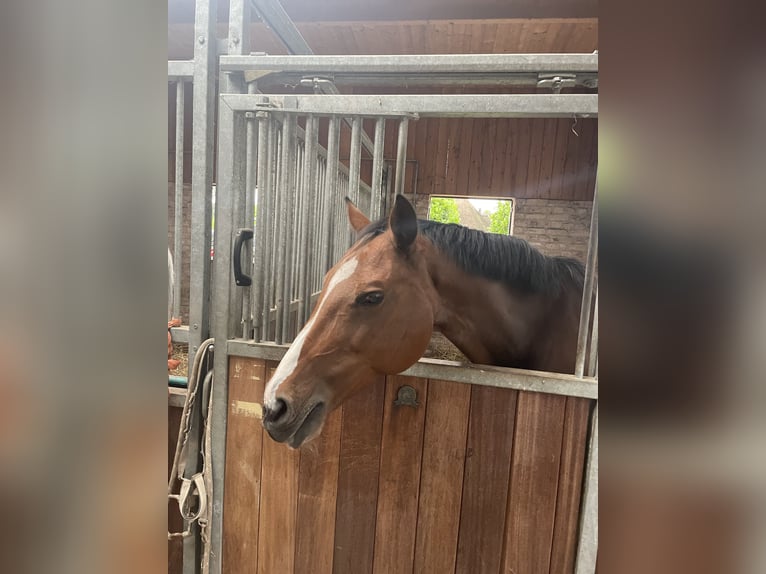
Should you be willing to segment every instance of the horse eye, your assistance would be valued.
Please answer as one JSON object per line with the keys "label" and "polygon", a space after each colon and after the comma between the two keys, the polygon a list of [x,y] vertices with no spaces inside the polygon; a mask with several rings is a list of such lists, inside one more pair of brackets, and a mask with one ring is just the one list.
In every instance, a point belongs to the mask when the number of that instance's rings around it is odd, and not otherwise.
{"label": "horse eye", "polygon": [[361,294],[356,298],[356,304],[364,306],[374,306],[379,304],[383,301],[384,295],[382,291],[374,291]]}

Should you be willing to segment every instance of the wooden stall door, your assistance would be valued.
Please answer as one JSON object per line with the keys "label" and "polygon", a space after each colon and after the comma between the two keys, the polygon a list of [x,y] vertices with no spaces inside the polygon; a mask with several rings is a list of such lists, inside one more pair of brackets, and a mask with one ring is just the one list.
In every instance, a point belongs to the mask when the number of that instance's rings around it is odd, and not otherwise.
{"label": "wooden stall door", "polygon": [[[252,359],[232,358],[230,368],[229,413],[224,504],[224,571],[228,574],[499,574],[571,574],[573,570],[590,401],[443,381],[390,376],[363,390],[330,416],[321,437],[297,451],[272,441],[262,430],[260,416],[264,385],[276,364]],[[401,387],[410,386],[417,395],[417,406],[396,404]]]}

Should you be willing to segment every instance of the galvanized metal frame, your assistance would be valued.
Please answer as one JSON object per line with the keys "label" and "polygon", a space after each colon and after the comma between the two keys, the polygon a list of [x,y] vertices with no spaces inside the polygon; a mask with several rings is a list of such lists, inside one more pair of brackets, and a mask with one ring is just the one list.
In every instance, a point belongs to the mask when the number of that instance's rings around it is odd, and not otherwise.
{"label": "galvanized metal frame", "polygon": [[[376,118],[375,138],[381,145],[373,145],[374,167],[370,203],[372,215],[382,215],[383,194],[382,185],[383,166],[382,145],[386,119],[400,121],[397,167],[402,167],[402,141],[406,145],[406,119],[422,116],[473,117],[570,117],[574,115],[598,116],[597,96],[588,94],[567,95],[419,96],[352,96],[330,95],[296,96],[259,96],[244,94],[244,86],[233,81],[230,93],[221,94],[219,110],[219,193],[216,208],[215,312],[214,335],[220,343],[216,359],[216,377],[225,393],[229,355],[280,359],[287,346],[236,338],[237,330],[230,322],[236,294],[231,288],[232,239],[245,179],[245,167],[235,151],[239,142],[245,141],[244,113],[255,112],[259,117],[257,175],[260,199],[263,166],[268,166],[263,174],[265,215],[275,217],[277,206],[268,204],[268,197],[279,200],[278,212],[286,215],[290,201],[296,201],[294,225],[298,250],[306,256],[308,247],[321,249],[321,264],[305,267],[305,263],[273,265],[263,250],[260,262],[267,276],[280,269],[297,275],[294,281],[281,280],[282,312],[275,314],[269,303],[269,288],[264,281],[260,310],[261,341],[273,314],[284,341],[308,316],[311,305],[311,286],[347,244],[347,237],[331,227],[342,215],[342,207],[329,201],[338,186],[355,196],[359,154],[355,148],[362,117]],[[564,375],[422,360],[403,374],[594,399],[598,399],[598,380],[582,374]],[[576,570],[577,574],[593,573],[597,548],[597,515],[598,421],[596,405],[591,423]],[[213,426],[215,451],[219,451],[214,460],[214,507],[219,509],[213,531],[219,530],[212,549],[220,557],[220,514],[223,499],[222,476],[227,401],[224,393],[214,401]],[[351,168],[344,173],[337,165],[337,132],[341,120],[351,124],[353,142]],[[331,117],[330,143],[323,157],[314,138],[315,122],[324,115]],[[583,308],[589,310],[595,270],[595,235],[592,231],[589,252]],[[297,154],[292,152],[294,140],[288,131],[301,132],[295,126],[289,127],[296,115],[307,116],[314,127],[307,128],[303,143],[297,143]],[[266,194],[277,180],[296,178],[291,199]],[[597,332],[586,328],[579,338],[591,342],[591,352],[587,359],[589,372],[595,372]],[[323,223],[318,236],[308,228],[307,212]],[[222,58],[222,71],[241,72],[231,56]],[[397,169],[395,189],[402,190],[403,169]],[[211,572],[220,572],[220,558],[211,560]],[[296,301],[285,295],[293,284]],[[317,146],[316,163],[307,151]],[[263,142],[270,142],[267,153],[260,153]],[[265,242],[269,228],[263,227],[261,241]],[[247,321],[246,315],[234,313],[238,321]],[[576,361],[585,365],[584,349]],[[293,324],[289,318],[294,308],[297,319]],[[254,328],[259,329],[254,306]],[[314,182],[315,194],[306,193]],[[286,141],[279,139],[287,128]],[[592,323],[597,330],[597,314]],[[594,200],[594,218],[598,206]]]}

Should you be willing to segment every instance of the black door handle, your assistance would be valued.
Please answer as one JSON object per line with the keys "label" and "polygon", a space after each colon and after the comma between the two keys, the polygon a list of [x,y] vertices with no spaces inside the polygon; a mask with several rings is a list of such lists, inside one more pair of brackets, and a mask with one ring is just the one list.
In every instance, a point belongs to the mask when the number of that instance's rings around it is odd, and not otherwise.
{"label": "black door handle", "polygon": [[253,283],[251,277],[243,273],[241,260],[242,256],[242,248],[245,242],[252,239],[254,234],[253,229],[243,228],[237,230],[233,249],[233,268],[235,283],[238,286],[249,286]]}

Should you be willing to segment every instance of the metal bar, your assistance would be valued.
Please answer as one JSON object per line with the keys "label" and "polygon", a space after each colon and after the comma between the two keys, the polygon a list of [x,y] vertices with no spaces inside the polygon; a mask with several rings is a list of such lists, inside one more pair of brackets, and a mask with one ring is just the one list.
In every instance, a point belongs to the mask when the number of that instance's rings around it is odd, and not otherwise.
{"label": "metal bar", "polygon": [[[313,83],[316,91],[317,90],[325,95],[342,95],[333,82],[326,79],[314,79]],[[374,144],[373,142],[364,130],[361,131],[361,143],[365,150],[372,156],[373,154]],[[344,122],[350,127],[352,126],[352,121],[348,118],[344,118]]]}
{"label": "metal bar", "polygon": [[599,307],[598,286],[596,283],[595,288],[595,292],[594,313],[593,317],[591,335],[588,362],[586,372],[588,376],[594,377],[596,376],[598,355],[598,323]]}
{"label": "metal bar", "polygon": [[382,192],[382,180],[384,164],[383,154],[384,150],[385,128],[385,118],[377,118],[375,126],[375,139],[372,174],[372,190],[370,206],[370,220],[375,221],[382,216],[381,210]]}
{"label": "metal bar", "polygon": [[[460,95],[448,94],[426,95],[419,94],[397,95],[354,95],[310,95],[288,96],[294,99],[295,109],[285,106],[285,96],[269,96],[270,104],[288,111],[294,111],[304,114],[333,115],[331,114],[390,116],[406,117],[415,115],[426,117],[515,117],[522,118],[545,117],[571,117],[575,115],[594,117],[598,116],[598,94],[494,94]],[[245,111],[256,109],[257,103],[252,96],[233,94],[222,95],[233,109]]]}
{"label": "metal bar", "polygon": [[[244,212],[245,219],[244,228],[255,228],[254,218],[256,199],[256,183],[258,124],[253,113],[246,113],[246,147],[245,158],[246,164],[245,187],[245,206]],[[248,288],[243,289],[242,322],[242,337],[251,338],[253,331],[253,312],[254,302],[257,301],[256,283],[254,280]],[[245,245],[243,250],[247,269],[251,277],[255,276],[254,260],[255,236],[253,242]],[[256,87],[252,82],[248,87],[248,93],[255,93]]]}
{"label": "metal bar", "polygon": [[174,246],[173,257],[177,264],[178,272],[174,273],[173,317],[180,318],[181,298],[181,280],[183,265],[183,186],[184,162],[185,97],[184,81],[179,79],[176,83],[175,149],[174,214]]}
{"label": "metal bar", "polygon": [[287,199],[285,191],[285,184],[284,171],[285,165],[284,158],[285,140],[283,123],[281,137],[281,148],[277,153],[277,159],[278,165],[275,171],[275,195],[277,202],[277,209],[275,213],[275,231],[276,247],[274,272],[275,280],[275,306],[277,311],[275,326],[275,342],[281,345],[284,341],[282,328],[283,324],[282,318],[283,308],[289,303],[283,300],[285,277],[285,267],[287,259],[287,254],[285,249],[287,228]]}
{"label": "metal bar", "polygon": [[339,135],[340,125],[338,117],[332,117],[329,122],[327,155],[326,174],[324,229],[327,243],[326,248],[326,252],[321,259],[324,265],[323,272],[330,268],[332,264],[333,244],[333,200],[338,181],[338,171],[335,166],[338,164],[339,154]]}
{"label": "metal bar", "polygon": [[285,231],[284,238],[284,265],[281,270],[285,275],[283,283],[282,300],[282,335],[285,342],[291,340],[289,326],[290,306],[292,295],[293,243],[295,212],[295,201],[294,170],[296,153],[295,152],[295,131],[296,117],[291,115],[284,119],[282,138],[282,171],[281,180],[284,215],[281,224]]}
{"label": "metal bar", "polygon": [[171,338],[173,343],[189,343],[189,326],[182,326],[180,327],[175,327],[171,328]]}
{"label": "metal bar", "polygon": [[278,0],[250,0],[252,5],[258,13],[262,20],[268,25],[291,54],[312,54],[313,52],[288,15]]}
{"label": "metal bar", "polygon": [[[420,359],[417,363],[401,373],[402,375],[451,381],[463,383],[512,389],[592,399],[598,399],[598,380],[591,378],[580,378],[565,374],[542,372],[483,365],[466,364],[450,361],[431,359]],[[284,355],[289,347],[270,344],[256,344],[242,340],[230,340],[226,349],[229,355],[264,359],[279,361]]]}
{"label": "metal bar", "polygon": [[408,129],[408,119],[405,118],[400,121],[399,126],[397,149],[395,192],[396,195],[404,193],[404,180],[406,164]]}
{"label": "metal bar", "polygon": [[168,79],[180,80],[182,78],[186,78],[190,79],[193,78],[195,69],[195,62],[192,60],[186,60],[182,61],[168,61]]}
{"label": "metal bar", "polygon": [[[263,234],[263,284],[261,326],[261,340],[270,340],[270,313],[272,305],[272,298],[273,276],[272,270],[275,237],[273,232],[276,213],[275,180],[274,176],[275,168],[276,140],[277,136],[275,122],[270,116],[265,122],[268,131],[266,137],[266,164],[263,169],[264,211],[262,220]],[[260,129],[264,128],[263,122]]]}
{"label": "metal bar", "polygon": [[[405,87],[422,86],[426,87],[463,86],[494,86],[538,87],[542,74],[535,72],[494,72],[474,72],[470,71],[450,73],[449,72],[435,73],[427,71],[408,73],[379,73],[367,72],[325,72],[332,76],[332,85],[376,87]],[[259,85],[268,87],[311,83],[318,84],[323,80],[308,72],[273,72],[253,71],[245,71],[247,77],[257,77]],[[574,81],[574,86],[592,89],[598,88],[598,74],[594,72],[584,72],[566,73],[568,79]],[[323,93],[327,93],[321,87],[316,87]],[[558,74],[543,73],[548,76]]]}
{"label": "metal bar", "polygon": [[590,440],[588,446],[584,486],[580,518],[580,529],[575,569],[575,574],[594,574],[596,570],[596,564],[598,549],[598,403],[596,403],[591,420]]}
{"label": "metal bar", "polygon": [[[221,56],[221,68],[225,71],[291,71],[319,75],[343,72],[359,74],[415,74],[472,73],[479,74],[502,73],[570,73],[598,71],[598,54],[554,54],[445,54],[411,55],[343,55],[281,56],[277,55]],[[293,54],[299,53],[293,49]]]}
{"label": "metal bar", "polygon": [[360,173],[361,151],[362,118],[357,116],[352,119],[351,126],[350,161],[349,162],[349,197],[357,206],[359,201],[359,193]]}
{"label": "metal bar", "polygon": [[268,125],[267,120],[262,119],[258,121],[257,154],[257,164],[255,172],[255,178],[257,193],[257,204],[258,213],[255,219],[254,242],[253,246],[254,260],[252,280],[251,307],[251,312],[253,319],[253,339],[257,341],[261,340],[263,320],[263,284],[265,276],[264,268],[265,254],[265,243],[267,236],[265,229],[268,220],[266,182],[268,151]]}
{"label": "metal bar", "polygon": [[575,365],[574,372],[576,376],[582,376],[584,371],[592,303],[592,299],[595,276],[595,269],[597,260],[598,242],[598,184],[597,180],[593,199],[589,241],[582,298]]}
{"label": "metal bar", "polygon": [[317,160],[316,156],[318,124],[317,118],[310,116],[306,119],[305,144],[304,152],[305,162],[303,176],[303,187],[304,201],[303,210],[304,220],[303,251],[304,255],[299,272],[299,308],[297,314],[297,322],[300,326],[307,321],[311,309],[310,300],[311,291],[310,268],[313,257],[309,257],[309,249],[315,246],[314,237],[315,206],[317,193],[315,186]]}

